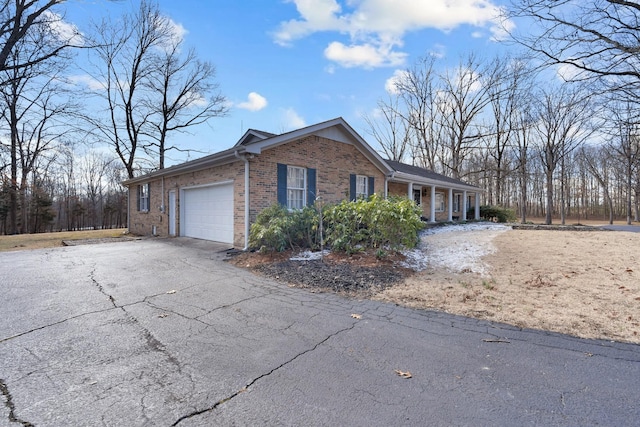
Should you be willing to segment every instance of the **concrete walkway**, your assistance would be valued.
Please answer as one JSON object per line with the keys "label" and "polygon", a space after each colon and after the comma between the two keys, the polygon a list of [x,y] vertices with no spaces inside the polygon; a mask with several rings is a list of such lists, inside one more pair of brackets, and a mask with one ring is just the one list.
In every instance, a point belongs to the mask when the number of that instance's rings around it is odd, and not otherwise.
{"label": "concrete walkway", "polygon": [[[254,275],[223,262],[223,246],[190,239],[156,239],[0,254],[0,426],[116,426],[347,425],[354,426],[441,425],[507,426],[520,425],[636,425],[640,417],[640,346],[605,341],[583,340],[563,335],[527,330],[434,312],[412,310],[371,301],[358,301],[296,289]],[[397,373],[411,372],[411,379]]]}

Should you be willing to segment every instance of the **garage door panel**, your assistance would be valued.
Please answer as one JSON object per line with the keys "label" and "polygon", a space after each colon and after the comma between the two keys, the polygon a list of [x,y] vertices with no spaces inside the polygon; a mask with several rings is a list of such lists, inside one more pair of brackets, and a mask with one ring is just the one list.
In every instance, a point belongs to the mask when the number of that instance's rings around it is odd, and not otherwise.
{"label": "garage door panel", "polygon": [[233,184],[229,184],[208,186],[184,190],[184,219],[183,224],[184,236],[204,239],[233,244]]}

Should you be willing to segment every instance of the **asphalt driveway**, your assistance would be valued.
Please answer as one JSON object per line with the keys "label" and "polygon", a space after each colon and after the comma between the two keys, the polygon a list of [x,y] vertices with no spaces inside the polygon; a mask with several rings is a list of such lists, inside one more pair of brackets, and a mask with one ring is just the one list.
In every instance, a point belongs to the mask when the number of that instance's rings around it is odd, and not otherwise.
{"label": "asphalt driveway", "polygon": [[[103,426],[322,425],[379,426],[404,425],[617,425],[636,425],[640,417],[640,346],[606,341],[585,340],[433,312],[412,310],[376,302],[354,300],[296,289],[254,275],[223,262],[225,247],[201,241],[185,239],[154,239],[0,254],[0,426]],[[404,378],[397,373],[410,372],[412,378]]]}

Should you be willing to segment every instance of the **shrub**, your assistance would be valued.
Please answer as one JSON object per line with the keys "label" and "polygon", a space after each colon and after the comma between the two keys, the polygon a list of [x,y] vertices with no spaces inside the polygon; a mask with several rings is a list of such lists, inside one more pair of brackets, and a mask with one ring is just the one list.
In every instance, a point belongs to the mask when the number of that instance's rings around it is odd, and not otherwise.
{"label": "shrub", "polygon": [[406,198],[384,199],[374,195],[367,199],[361,199],[351,202],[344,201],[327,209],[325,215],[327,232],[326,236],[327,244],[334,250],[352,253],[370,248],[397,250],[404,247],[413,248],[418,244],[418,232],[424,227],[420,217],[421,212],[414,202]]}
{"label": "shrub", "polygon": [[251,225],[249,237],[249,247],[263,251],[275,251],[280,252],[289,248],[293,249],[303,247],[317,250],[319,239],[317,234],[318,226],[318,215],[313,207],[306,207],[301,210],[289,212],[283,205],[275,204],[260,212],[255,222]]}
{"label": "shrub", "polygon": [[[322,208],[326,241],[331,250],[353,253],[370,248],[376,249],[381,256],[388,250],[397,250],[405,247],[412,248],[418,244],[418,232],[423,228],[423,223],[420,219],[421,212],[414,202],[406,198],[399,198],[386,200],[374,195],[367,199],[361,199],[352,202],[344,201],[339,204]],[[260,213],[250,229],[249,247],[263,251],[283,251],[287,249],[306,248],[314,250],[319,249],[321,241],[319,230],[320,218],[318,207],[306,207],[301,210],[289,212],[283,205],[274,204]]]}
{"label": "shrub", "polygon": [[[480,217],[486,220],[492,221],[496,221],[501,223],[510,222],[516,222],[516,216],[515,212],[511,209],[504,208],[497,206],[490,206],[486,205],[484,206],[480,206]],[[473,208],[469,210],[469,214],[473,212]]]}

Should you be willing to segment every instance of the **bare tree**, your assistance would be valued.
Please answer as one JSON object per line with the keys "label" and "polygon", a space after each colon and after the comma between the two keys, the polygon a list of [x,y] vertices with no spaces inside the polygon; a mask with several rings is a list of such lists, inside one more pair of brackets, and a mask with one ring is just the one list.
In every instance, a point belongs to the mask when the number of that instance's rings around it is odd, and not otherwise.
{"label": "bare tree", "polygon": [[607,121],[613,125],[605,129],[609,136],[608,148],[617,155],[623,173],[625,192],[625,208],[627,224],[631,225],[633,208],[632,203],[632,197],[634,193],[634,178],[640,168],[640,113],[634,105],[629,103],[613,103],[608,106],[607,111],[609,116]]}
{"label": "bare tree", "polygon": [[610,151],[605,147],[585,146],[580,149],[580,157],[586,166],[589,172],[597,181],[602,188],[606,204],[607,204],[609,215],[609,224],[613,224],[614,216],[614,212],[613,201],[611,195],[608,174],[609,165],[612,160]]}
{"label": "bare tree", "polygon": [[529,165],[531,154],[530,146],[532,137],[533,121],[530,111],[531,97],[526,97],[521,101],[520,108],[515,115],[513,123],[515,126],[514,149],[518,173],[519,193],[519,198],[521,223],[526,223],[527,219],[528,193],[529,183],[530,165]]}
{"label": "bare tree", "polygon": [[377,103],[378,108],[374,117],[365,114],[364,119],[369,127],[367,131],[378,143],[388,159],[402,162],[408,150],[411,136],[409,124],[403,120],[399,110],[399,106],[398,97],[390,95],[388,101],[379,100]]}
{"label": "bare tree", "polygon": [[545,60],[547,64],[564,65],[571,67],[563,74],[569,79],[582,79],[596,77],[607,77],[607,82],[622,87],[629,85],[636,89],[640,83],[640,39],[638,35],[640,16],[640,4],[634,1],[620,0],[585,0],[578,2],[571,0],[519,0],[514,2],[510,12],[515,16],[532,19],[536,25],[528,25],[526,34],[516,34],[514,38]]}
{"label": "bare tree", "polygon": [[[65,96],[66,91],[60,83],[60,73],[67,63],[67,58],[61,56],[48,58],[47,62],[38,60],[44,53],[49,51],[49,46],[57,44],[56,35],[46,33],[46,29],[38,28],[37,44],[30,38],[19,40],[13,44],[13,49],[6,60],[6,70],[0,73],[0,77],[5,83],[0,86],[0,100],[4,107],[0,115],[8,130],[10,142],[11,186],[11,193],[9,233],[18,233],[18,205],[22,206],[21,232],[27,232],[27,207],[26,193],[29,174],[33,173],[40,157],[56,140],[70,129],[61,127],[60,118],[69,112],[73,105]],[[18,201],[18,192],[22,197]]]}
{"label": "bare tree", "polygon": [[94,151],[89,151],[83,158],[81,165],[81,174],[87,201],[87,210],[89,222],[89,226],[96,230],[102,223],[99,218],[104,197],[104,190],[106,183],[106,176],[111,163],[117,159],[109,158],[103,154],[98,153]]}
{"label": "bare tree", "polygon": [[[13,70],[33,66],[60,55],[64,49],[72,46],[76,33],[64,34],[56,29],[63,24],[62,16],[53,12],[56,6],[64,2],[64,0],[49,0],[45,1],[33,0],[0,0],[0,71]],[[37,46],[36,54],[25,57],[16,62],[14,51],[17,45],[25,42]]]}
{"label": "bare tree", "polygon": [[155,142],[149,145],[158,153],[160,170],[164,168],[166,151],[181,149],[175,145],[167,147],[167,138],[170,132],[183,131],[190,127],[204,123],[212,118],[224,116],[228,109],[225,104],[225,98],[218,91],[218,85],[215,81],[215,68],[211,63],[198,60],[194,50],[189,50],[186,55],[182,55],[182,38],[173,37],[171,45],[166,47],[163,53],[156,57],[157,73],[152,73],[148,83],[151,90],[148,107],[156,112],[149,120],[155,131],[149,134]]}
{"label": "bare tree", "polygon": [[496,60],[489,63],[483,63],[471,53],[455,70],[447,70],[441,77],[443,83],[437,102],[439,116],[444,128],[443,154],[441,160],[446,172],[456,178],[460,178],[464,161],[469,153],[476,148],[483,135],[478,122],[480,115],[496,93],[490,90],[499,86],[499,81],[503,76],[500,62]]}
{"label": "bare tree", "polygon": [[[487,144],[488,155],[494,160],[494,171],[496,204],[503,205],[505,179],[511,171],[507,165],[508,157],[508,151],[514,146],[519,127],[524,124],[522,120],[523,110],[528,109],[527,101],[530,97],[532,72],[527,63],[521,60],[507,57],[495,60],[496,74],[502,74],[499,78],[495,78],[488,90],[490,112],[484,138]],[[526,134],[521,134],[521,142],[525,145],[520,147],[526,150]]]}
{"label": "bare tree", "polygon": [[[94,64],[94,77],[102,87],[96,94],[104,101],[104,116],[86,118],[93,126],[94,135],[100,140],[106,140],[113,148],[131,179],[145,161],[150,168],[163,167],[166,151],[177,147],[167,147],[167,134],[173,131],[185,131],[188,127],[199,124],[225,113],[224,99],[217,91],[217,85],[213,80],[215,69],[211,64],[197,60],[193,51],[181,56],[181,41],[171,20],[163,15],[156,4],[142,0],[139,9],[115,21],[106,19],[96,26],[92,42],[96,47],[97,59]],[[160,157],[156,160],[142,157],[141,151],[154,152]]]}
{"label": "bare tree", "polygon": [[577,88],[572,88],[564,84],[557,88],[544,89],[539,97],[534,128],[539,156],[544,168],[546,183],[546,213],[545,224],[552,224],[554,193],[554,177],[557,167],[561,166],[561,218],[564,223],[564,163],[566,156],[588,138],[593,132],[590,122],[592,117],[589,99]]}
{"label": "bare tree", "polygon": [[435,100],[437,92],[435,85],[437,76],[434,68],[435,62],[435,57],[426,57],[420,59],[415,66],[407,70],[396,80],[394,89],[404,105],[396,110],[399,114],[415,139],[412,147],[414,162],[432,170],[436,170],[437,147],[440,142],[435,115]]}

